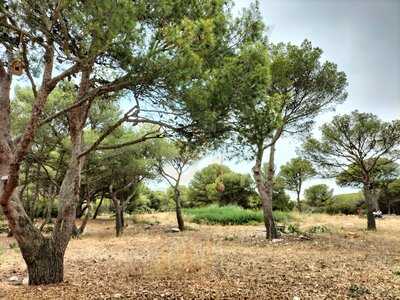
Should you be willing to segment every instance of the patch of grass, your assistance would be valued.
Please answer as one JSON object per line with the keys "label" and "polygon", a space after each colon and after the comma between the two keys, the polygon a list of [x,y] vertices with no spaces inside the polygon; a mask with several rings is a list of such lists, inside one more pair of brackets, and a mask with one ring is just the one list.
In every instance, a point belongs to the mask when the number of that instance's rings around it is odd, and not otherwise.
{"label": "patch of grass", "polygon": [[351,298],[359,298],[364,295],[369,294],[371,294],[370,293],[369,289],[361,285],[352,284],[349,288],[348,292],[348,296]]}
{"label": "patch of grass", "polygon": [[[240,207],[231,205],[229,206],[224,206],[210,205],[210,206],[198,208],[186,209],[184,211],[185,214],[189,216],[190,220],[195,223],[202,224],[210,224],[233,225],[253,224],[257,224],[263,222],[263,215],[261,211],[250,210],[248,209],[244,209]],[[279,223],[286,222],[290,221],[290,214],[287,212],[274,212],[275,221]]]}
{"label": "patch of grass", "polygon": [[315,225],[311,227],[308,231],[309,233],[316,234],[329,233],[331,232],[329,228],[324,225]]}

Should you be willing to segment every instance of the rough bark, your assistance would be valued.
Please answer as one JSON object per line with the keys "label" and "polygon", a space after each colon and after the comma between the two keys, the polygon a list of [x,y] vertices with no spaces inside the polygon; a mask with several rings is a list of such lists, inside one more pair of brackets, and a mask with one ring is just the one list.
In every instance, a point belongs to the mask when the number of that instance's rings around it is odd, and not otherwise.
{"label": "rough bark", "polygon": [[63,281],[64,275],[64,250],[60,249],[59,245],[54,243],[53,239],[49,238],[42,238],[38,250],[34,253],[30,253],[28,257],[25,260],[27,264],[29,277],[29,285],[37,285],[59,283]]}
{"label": "rough bark", "polygon": [[378,191],[374,190],[371,186],[371,184],[366,183],[363,190],[365,199],[367,204],[367,230],[373,231],[377,231],[376,225],[376,221],[373,212],[378,210]]}
{"label": "rough bark", "polygon": [[270,149],[270,157],[268,165],[267,176],[267,180],[264,182],[261,170],[263,151],[259,151],[257,156],[255,165],[253,168],[253,174],[255,179],[258,192],[262,201],[262,206],[266,231],[266,238],[270,240],[280,237],[276,228],[272,210],[273,181],[274,171],[274,155],[275,149],[273,145]]}
{"label": "rough bark", "polygon": [[[60,248],[65,250],[71,238],[75,224],[76,214],[76,207],[79,202],[82,166],[84,161],[84,157],[81,157],[83,138],[83,130],[86,120],[90,104],[82,104],[69,111],[68,116],[69,133],[72,146],[71,156],[70,161],[62,182],[59,194],[59,203],[57,219],[53,233],[54,240],[56,241]],[[91,68],[83,70],[80,85],[76,101],[77,102],[84,97],[90,86],[90,80],[89,80]]]}
{"label": "rough bark", "polygon": [[[26,213],[19,198],[18,188],[16,189],[7,205],[3,205],[3,210],[9,220],[10,227],[19,246],[23,257],[27,265],[29,280],[29,285],[36,285],[58,283],[63,281],[63,259],[65,249],[59,247],[53,238],[44,237],[40,232],[33,224]],[[2,183],[0,190],[1,193],[4,187]]]}
{"label": "rough bark", "polygon": [[[7,219],[11,230],[20,248],[23,257],[28,267],[30,284],[47,284],[60,282],[63,278],[63,258],[66,246],[65,235],[58,236],[57,233],[66,228],[66,221],[58,219],[58,231],[53,233],[52,238],[45,238],[34,225],[26,213],[20,199],[19,176],[21,164],[30,150],[32,142],[39,127],[43,111],[49,95],[59,82],[67,76],[77,72],[79,68],[77,64],[52,79],[54,49],[52,39],[46,35],[46,42],[45,53],[43,58],[44,64],[41,88],[34,93],[35,97],[32,107],[32,111],[29,119],[21,136],[13,142],[11,138],[10,123],[10,98],[11,76],[5,69],[3,64],[0,60],[0,181],[0,203]],[[59,18],[55,14],[53,21]]]}

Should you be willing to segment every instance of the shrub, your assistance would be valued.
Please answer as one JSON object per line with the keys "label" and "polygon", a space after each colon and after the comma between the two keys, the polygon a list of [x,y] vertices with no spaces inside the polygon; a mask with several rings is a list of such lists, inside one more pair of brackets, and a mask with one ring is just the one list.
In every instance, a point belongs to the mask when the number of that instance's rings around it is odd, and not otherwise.
{"label": "shrub", "polygon": [[275,210],[277,211],[273,211],[273,214],[275,222],[280,223],[287,223],[291,221],[293,219],[291,213],[287,211],[283,211]]}
{"label": "shrub", "polygon": [[304,192],[307,204],[312,207],[319,207],[324,206],[324,204],[328,201],[332,199],[333,191],[333,189],[329,189],[329,187],[325,184],[317,184],[319,185],[314,185],[305,190],[305,192]]}
{"label": "shrub", "polygon": [[297,224],[289,224],[286,231],[288,232],[286,233],[297,234],[301,234],[302,232]]}
{"label": "shrub", "polygon": [[310,233],[314,234],[329,233],[330,231],[330,229],[324,225],[314,225],[316,226],[312,226],[308,231]]}
{"label": "shrub", "polygon": [[[259,223],[263,222],[263,215],[261,211],[257,211],[248,209],[244,209],[238,206],[231,205],[225,206],[220,207],[216,205],[210,205],[210,206],[198,208],[186,209],[184,211],[185,214],[189,216],[192,222],[197,223],[215,224],[228,225],[239,225],[246,224]],[[274,216],[277,222],[285,222],[289,220],[289,214],[286,212],[274,212]]]}
{"label": "shrub", "polygon": [[363,198],[361,193],[354,193],[352,194],[345,194],[334,196],[332,200],[327,201],[326,206],[326,212],[330,214],[356,214],[361,202],[363,201]]}

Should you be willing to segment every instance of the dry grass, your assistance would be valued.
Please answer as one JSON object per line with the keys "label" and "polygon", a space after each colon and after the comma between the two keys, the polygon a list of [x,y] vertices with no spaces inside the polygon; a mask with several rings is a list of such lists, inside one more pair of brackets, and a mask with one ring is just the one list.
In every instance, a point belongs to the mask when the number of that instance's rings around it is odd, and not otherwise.
{"label": "dry grass", "polygon": [[312,240],[304,240],[294,237],[285,237],[282,242],[272,243],[264,240],[261,226],[212,226],[189,224],[194,230],[179,233],[166,233],[165,229],[175,225],[172,213],[137,216],[141,222],[158,223],[150,228],[144,224],[129,224],[124,236],[118,239],[114,237],[112,220],[102,220],[89,223],[86,234],[79,240],[72,241],[66,255],[66,282],[60,285],[41,287],[10,286],[6,279],[15,274],[23,276],[27,272],[17,249],[10,249],[9,245],[13,240],[0,236],[0,249],[4,249],[0,257],[0,298],[13,299],[232,299],[291,299],[295,296],[306,299],[400,299],[400,276],[395,274],[400,268],[400,217],[391,217],[378,221],[379,230],[376,234],[364,231],[366,220],[353,216],[330,216],[319,214],[294,216],[303,230],[319,224],[327,226],[333,232],[314,236]]}

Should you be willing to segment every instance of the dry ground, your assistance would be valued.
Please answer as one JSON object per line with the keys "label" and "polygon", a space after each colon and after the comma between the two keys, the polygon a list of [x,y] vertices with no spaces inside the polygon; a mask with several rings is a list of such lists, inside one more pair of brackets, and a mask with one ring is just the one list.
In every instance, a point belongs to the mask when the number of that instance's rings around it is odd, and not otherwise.
{"label": "dry ground", "polygon": [[166,233],[165,229],[174,226],[173,214],[166,214],[141,216],[144,221],[157,220],[161,223],[150,227],[144,223],[134,224],[130,221],[124,237],[114,238],[113,223],[109,220],[101,220],[89,223],[86,234],[80,239],[72,241],[66,253],[65,283],[59,285],[35,287],[9,285],[7,279],[14,275],[26,276],[25,267],[13,240],[0,235],[0,299],[11,299],[241,299],[305,299],[400,299],[400,217],[390,217],[378,221],[379,230],[376,234],[363,231],[366,221],[355,216],[331,216],[321,215],[297,216],[303,229],[316,224],[325,224],[333,232],[313,236],[313,240],[302,240],[296,237],[286,237],[281,241],[272,243],[264,240],[261,226],[211,226],[190,224],[192,230],[181,233]]}

